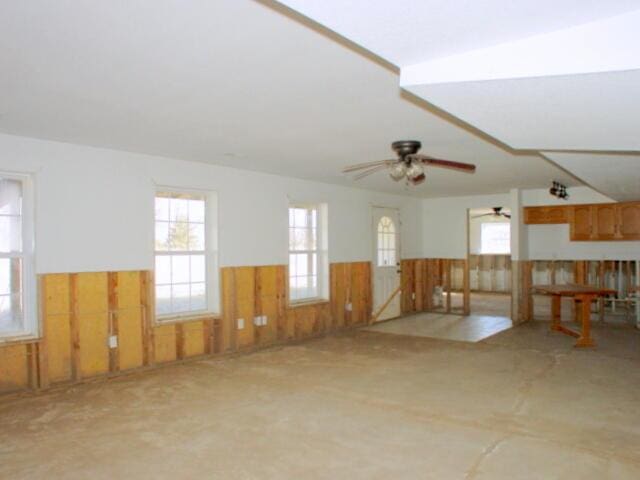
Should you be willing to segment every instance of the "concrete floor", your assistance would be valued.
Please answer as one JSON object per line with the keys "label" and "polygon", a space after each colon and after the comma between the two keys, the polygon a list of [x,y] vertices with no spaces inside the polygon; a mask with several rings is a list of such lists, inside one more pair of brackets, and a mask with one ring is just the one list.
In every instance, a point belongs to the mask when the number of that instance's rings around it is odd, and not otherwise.
{"label": "concrete floor", "polygon": [[546,323],[534,322],[505,331],[477,344],[358,331],[234,358],[203,360],[106,381],[66,388],[40,395],[0,400],[0,478],[134,479],[511,479],[639,479],[640,469],[640,331],[624,326],[595,327],[599,345],[595,350],[576,350],[570,337],[548,332]]}

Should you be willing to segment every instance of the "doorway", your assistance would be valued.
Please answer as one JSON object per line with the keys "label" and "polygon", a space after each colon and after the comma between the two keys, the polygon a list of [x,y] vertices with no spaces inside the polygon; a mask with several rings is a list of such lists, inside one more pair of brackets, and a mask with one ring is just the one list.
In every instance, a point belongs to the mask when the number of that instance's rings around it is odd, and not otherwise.
{"label": "doorway", "polygon": [[511,213],[509,207],[488,207],[468,209],[468,269],[470,293],[470,314],[475,315],[511,318],[511,247],[510,243],[511,227],[510,219]]}
{"label": "doorway", "polygon": [[400,294],[395,294],[400,287],[401,282],[400,265],[400,226],[399,211],[393,208],[379,207],[373,207],[373,218],[372,225],[374,242],[373,247],[373,311],[377,312],[388,302],[390,297],[394,295],[392,300],[384,308],[377,318],[378,321],[390,319],[400,316],[401,312]]}

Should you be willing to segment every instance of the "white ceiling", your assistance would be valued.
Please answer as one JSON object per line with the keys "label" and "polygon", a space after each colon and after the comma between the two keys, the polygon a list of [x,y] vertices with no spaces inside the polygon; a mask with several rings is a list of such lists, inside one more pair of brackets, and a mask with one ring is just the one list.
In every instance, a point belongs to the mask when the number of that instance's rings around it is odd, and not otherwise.
{"label": "white ceiling", "polygon": [[[600,191],[610,193],[614,199],[640,199],[640,186],[635,175],[627,175],[627,169],[640,159],[640,138],[637,133],[640,117],[640,0],[618,1],[556,1],[524,0],[516,2],[490,1],[477,2],[424,0],[402,0],[395,2],[392,11],[384,1],[283,0],[287,4],[401,67],[401,87],[516,150],[572,150],[570,159],[557,163]],[[606,175],[598,175],[602,159],[593,152],[618,151],[635,155],[607,157],[610,168]],[[560,157],[546,155],[554,161]]]}
{"label": "white ceiling", "polygon": [[391,2],[387,0],[280,0],[286,5],[400,67],[487,47],[531,36],[554,31],[631,11],[640,8],[639,0],[528,0],[509,1],[501,0],[395,0]]}
{"label": "white ceiling", "polygon": [[[0,2],[0,132],[155,154],[391,192],[429,197],[503,192],[514,187],[545,187],[554,178],[574,185],[577,181],[540,156],[512,154],[401,95],[398,74],[265,3],[250,0],[216,1],[151,0],[96,2],[30,0]],[[432,168],[427,183],[411,189],[392,182],[382,172],[356,184],[339,173],[344,165],[392,157],[390,141],[411,137],[423,141],[425,154],[478,164],[475,176]]]}
{"label": "white ceiling", "polygon": [[[563,167],[577,174],[585,181],[596,188],[602,193],[611,198],[621,201],[630,201],[638,199],[637,193],[640,188],[640,156],[636,156],[616,154],[573,153],[559,152],[544,152],[544,155]],[[620,178],[624,178],[625,182],[621,182]]]}
{"label": "white ceiling", "polygon": [[633,71],[579,75],[542,77],[412,86],[405,87],[410,91],[454,115],[480,128],[490,135],[517,149],[552,150],[597,150],[640,151],[640,70]]}

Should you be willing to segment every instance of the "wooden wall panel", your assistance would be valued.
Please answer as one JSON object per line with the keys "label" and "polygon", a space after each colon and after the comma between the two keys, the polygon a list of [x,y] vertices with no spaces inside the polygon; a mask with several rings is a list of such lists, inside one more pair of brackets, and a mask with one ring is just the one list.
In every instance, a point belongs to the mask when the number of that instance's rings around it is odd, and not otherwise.
{"label": "wooden wall panel", "polygon": [[154,336],[153,334],[154,341],[155,361],[158,363],[163,363],[172,362],[178,359],[176,343],[176,330],[175,325],[171,324],[160,326],[154,327]]}
{"label": "wooden wall panel", "polygon": [[110,333],[118,336],[118,346],[117,350],[118,360],[117,364],[119,370],[124,370],[142,367],[144,362],[143,348],[144,344],[143,335],[144,329],[142,324],[143,320],[141,301],[141,292],[140,288],[141,276],[139,271],[117,272],[117,290],[115,294],[117,298],[117,312],[112,312],[112,318],[117,319],[117,332],[113,331]]}
{"label": "wooden wall panel", "polygon": [[[369,261],[331,265],[330,300],[296,307],[288,306],[287,266],[231,267],[221,269],[222,318],[209,318],[166,324],[155,324],[151,272],[142,271],[53,274],[44,275],[39,278],[43,337],[31,343],[0,346],[0,391],[12,391],[33,388],[47,388],[50,384],[79,381],[88,378],[205,355],[257,348],[281,342],[307,338],[345,327],[368,324],[371,314],[371,267]],[[255,316],[265,316],[268,324],[261,326],[253,325]],[[110,349],[109,340],[110,335],[117,336],[117,345]],[[244,318],[244,329],[237,331],[236,320]]]}
{"label": "wooden wall panel", "polygon": [[401,261],[401,284],[402,288],[401,293],[401,309],[402,313],[411,313],[416,311],[414,299],[415,289],[415,277],[416,259],[406,259]]}
{"label": "wooden wall panel", "polygon": [[368,323],[372,313],[371,276],[371,265],[368,261],[351,264],[350,288],[352,309],[351,312],[351,325],[360,325]]}
{"label": "wooden wall panel", "polygon": [[72,351],[70,321],[70,283],[68,274],[45,275],[41,283],[43,302],[42,308],[43,330],[46,346],[46,365],[42,369],[46,368],[49,381],[53,383],[68,381],[72,379]]}
{"label": "wooden wall panel", "polygon": [[315,305],[310,305],[308,306],[299,306],[290,309],[294,319],[294,334],[296,339],[302,339],[300,338],[310,337],[313,333],[317,331],[317,309]]}
{"label": "wooden wall panel", "polygon": [[75,299],[76,303],[76,318],[78,326],[79,374],[83,377],[89,377],[104,374],[109,371],[109,352],[108,345],[109,323],[108,290],[107,273],[101,272],[99,273],[85,273],[77,274]]}
{"label": "wooden wall panel", "polygon": [[237,304],[236,300],[235,269],[230,267],[221,268],[221,298],[222,320],[221,324],[222,336],[221,346],[222,352],[235,351],[237,342],[236,309]]}
{"label": "wooden wall panel", "polygon": [[69,381],[72,377],[72,351],[70,325],[70,314],[58,314],[56,315],[47,315],[45,322],[45,330],[47,354],[48,376],[51,383]]}
{"label": "wooden wall panel", "polygon": [[278,328],[282,321],[282,316],[284,312],[285,298],[284,292],[285,284],[284,277],[286,269],[282,266],[262,266],[255,269],[254,308],[255,316],[266,316],[267,324],[262,326],[258,326],[254,327],[254,340],[257,345],[266,345],[274,343],[278,340]]}
{"label": "wooden wall panel", "polygon": [[347,306],[350,300],[349,282],[347,275],[348,271],[347,264],[343,263],[331,264],[330,269],[330,297],[332,316],[332,328],[340,328],[345,326],[347,322]]}
{"label": "wooden wall panel", "polygon": [[187,358],[197,356],[205,355],[205,334],[204,321],[195,321],[193,322],[188,322],[181,325],[183,330],[183,335],[182,339],[183,343],[183,358]]}
{"label": "wooden wall panel", "polygon": [[425,280],[426,274],[425,267],[426,263],[425,259],[416,259],[414,266],[414,290],[415,296],[414,303],[414,307],[416,311],[423,311],[425,308]]}
{"label": "wooden wall panel", "polygon": [[291,308],[287,308],[284,315],[285,319],[284,324],[285,322],[285,327],[284,331],[285,335],[284,337],[280,337],[280,339],[285,341],[290,340],[294,340],[296,337],[296,317],[295,310],[297,309]]}
{"label": "wooden wall panel", "polygon": [[236,319],[244,319],[244,328],[237,330],[237,348],[240,349],[251,347],[255,341],[255,335],[253,321],[255,314],[255,267],[240,267],[235,269],[235,281]]}
{"label": "wooden wall panel", "polygon": [[90,377],[107,373],[109,369],[108,328],[108,314],[106,313],[86,314],[78,314],[79,363],[79,373],[82,378]]}
{"label": "wooden wall panel", "polygon": [[137,307],[125,308],[121,306],[118,315],[118,360],[119,370],[124,370],[136,368],[143,366],[144,362],[143,355],[143,331],[141,310],[139,306]]}
{"label": "wooden wall panel", "polygon": [[0,393],[5,393],[23,390],[29,388],[29,358],[27,344],[16,344],[14,345],[0,346]]}

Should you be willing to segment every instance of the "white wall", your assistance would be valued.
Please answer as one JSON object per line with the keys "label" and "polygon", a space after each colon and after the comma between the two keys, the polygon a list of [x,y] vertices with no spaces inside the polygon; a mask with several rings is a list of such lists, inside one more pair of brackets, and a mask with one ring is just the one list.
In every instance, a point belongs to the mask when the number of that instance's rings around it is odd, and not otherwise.
{"label": "white wall", "polygon": [[372,253],[371,205],[377,205],[400,208],[402,221],[401,238],[402,257],[422,257],[422,202],[416,199],[216,166],[132,153],[4,135],[0,135],[0,171],[28,172],[34,174],[36,186],[36,269],[38,273],[151,269],[153,264],[153,200],[155,185],[217,191],[219,226],[219,262],[221,266],[287,264],[287,209],[289,200],[327,203],[329,215],[329,262],[370,261]]}
{"label": "white wall", "polygon": [[424,256],[428,258],[467,258],[467,210],[473,208],[490,208],[500,206],[509,208],[510,198],[509,194],[475,196],[463,197],[447,197],[423,200],[423,209],[424,215],[422,224],[424,244]]}
{"label": "white wall", "polygon": [[[511,208],[510,194],[491,195],[463,197],[452,197],[423,200],[423,230],[424,252],[426,257],[453,258],[466,258],[466,221],[467,209],[500,206]],[[570,242],[569,237],[569,225],[531,225],[523,227],[526,237],[526,256],[522,259],[541,260],[559,259],[572,260],[598,260],[605,259],[628,260],[640,258],[640,242]],[[609,198],[587,187],[574,187],[569,189],[570,199],[566,201],[550,196],[547,189],[522,190],[522,201],[524,206],[612,202]]]}
{"label": "white wall", "polygon": [[[603,242],[597,241],[570,242],[569,237],[569,224],[559,225],[529,225],[525,227],[528,237],[528,259],[535,260],[566,259],[571,260],[601,260],[605,259],[620,260],[635,260],[640,259],[640,242],[634,241]],[[570,197],[567,202],[553,197],[544,189],[522,191],[524,205],[574,204],[583,203],[601,203],[612,202],[611,199],[587,187],[569,189]]]}
{"label": "white wall", "polygon": [[[470,253],[476,255],[481,254],[481,236],[482,224],[489,223],[509,223],[509,219],[502,216],[498,217],[491,215],[474,218],[474,215],[478,215],[485,212],[480,213],[471,211],[469,222],[469,249]],[[510,212],[507,209],[505,213]]]}

